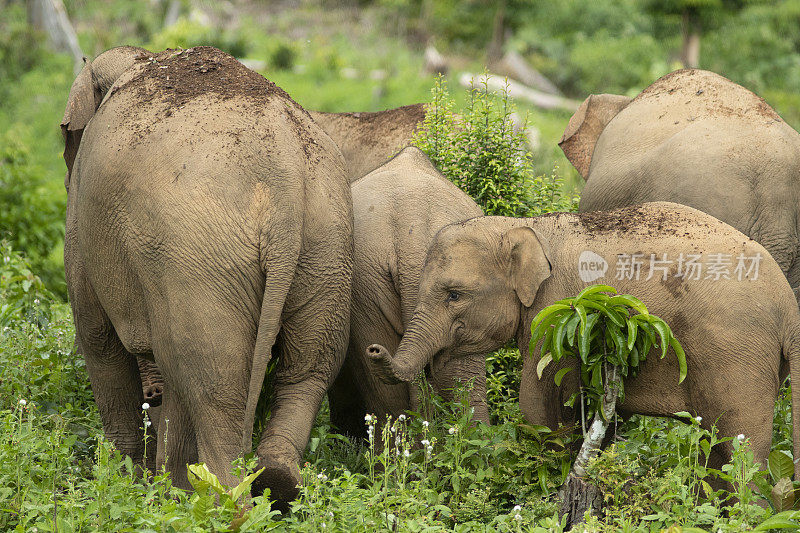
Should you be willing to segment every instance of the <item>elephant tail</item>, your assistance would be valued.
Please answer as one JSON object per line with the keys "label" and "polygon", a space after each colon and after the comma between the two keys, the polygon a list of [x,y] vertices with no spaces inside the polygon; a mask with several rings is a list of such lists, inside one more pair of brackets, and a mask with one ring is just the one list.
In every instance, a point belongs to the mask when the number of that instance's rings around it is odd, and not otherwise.
{"label": "elephant tail", "polygon": [[789,371],[792,378],[792,398],[791,402],[792,414],[793,438],[793,449],[795,480],[800,480],[800,310],[794,305],[793,314],[794,318],[793,323],[789,328],[787,338],[784,344],[783,353],[789,364]]}
{"label": "elephant tail", "polygon": [[268,365],[272,357],[272,349],[281,327],[281,315],[294,277],[300,254],[301,242],[302,217],[296,221],[290,213],[286,218],[277,222],[269,229],[264,230],[263,236],[274,235],[279,232],[291,235],[289,240],[270,239],[269,244],[262,244],[262,267],[265,273],[265,288],[261,308],[254,351],[244,419],[242,453],[248,453],[252,448],[252,439],[256,409]]}

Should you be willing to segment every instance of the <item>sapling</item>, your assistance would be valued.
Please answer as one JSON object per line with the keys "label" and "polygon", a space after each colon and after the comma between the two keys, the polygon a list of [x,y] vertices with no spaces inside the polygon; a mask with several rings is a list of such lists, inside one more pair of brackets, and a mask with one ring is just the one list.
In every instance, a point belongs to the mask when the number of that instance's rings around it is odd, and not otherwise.
{"label": "sapling", "polygon": [[[583,482],[589,461],[598,454],[618,401],[624,401],[624,378],[634,377],[653,346],[660,346],[660,357],[665,358],[669,346],[673,348],[679,362],[679,384],[686,377],[687,369],[685,354],[669,327],[662,319],[650,314],[643,303],[632,295],[618,295],[615,288],[604,285],[594,285],[586,288],[575,297],[561,300],[541,310],[531,323],[530,354],[542,342],[537,374],[540,379],[545,368],[552,362],[557,363],[567,355],[577,359],[581,377],[579,390],[566,402],[568,406],[580,401],[583,443],[571,471],[562,488],[562,513],[569,512],[568,524],[582,522],[585,511],[599,510],[598,488]],[[559,387],[564,377],[574,367],[564,367],[555,372],[555,383]],[[592,420],[587,430],[586,423],[588,419]]]}

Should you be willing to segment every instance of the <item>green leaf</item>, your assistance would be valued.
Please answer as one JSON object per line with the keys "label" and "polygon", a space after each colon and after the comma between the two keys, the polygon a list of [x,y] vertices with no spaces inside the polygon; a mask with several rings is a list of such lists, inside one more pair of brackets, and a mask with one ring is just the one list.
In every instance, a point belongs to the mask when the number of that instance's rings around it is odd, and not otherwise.
{"label": "green leaf", "polygon": [[580,318],[580,332],[582,336],[587,328],[587,315],[586,311],[584,307],[580,305],[576,305],[575,310],[578,314]]}
{"label": "green leaf", "polygon": [[637,321],[628,319],[626,320],[628,331],[628,336],[627,347],[629,351],[633,349],[635,343],[637,331]]}
{"label": "green leaf", "polygon": [[578,295],[575,299],[576,302],[589,295],[599,292],[606,292],[614,294],[617,294],[617,290],[613,287],[606,285],[592,285],[583,289]]}
{"label": "green leaf", "polygon": [[[226,491],[224,487],[219,481],[216,475],[210,472],[206,464],[204,463],[198,463],[200,464],[188,465],[188,471],[198,480],[206,485],[206,486],[211,488],[221,496],[226,494]],[[195,488],[195,490],[198,490],[194,483],[192,483],[192,476],[189,476],[189,480]]]}
{"label": "green leaf", "polygon": [[670,340],[672,336],[671,332],[666,324],[662,320],[658,319],[650,322],[655,330],[657,331],[660,339],[661,354],[660,358],[664,358],[666,355]]}
{"label": "green leaf", "polygon": [[571,309],[571,306],[568,304],[563,304],[557,303],[546,307],[539,312],[534,318],[531,325],[537,325],[544,321],[548,317],[554,313],[562,310]]}
{"label": "green leaf", "polygon": [[567,330],[567,339],[570,346],[575,347],[575,336],[580,319],[579,315],[577,313],[573,313],[571,318],[567,324],[565,329]]}
{"label": "green leaf", "polygon": [[578,340],[579,352],[582,363],[586,364],[588,360],[591,334],[595,324],[599,318],[598,314],[594,313],[586,319],[587,321],[586,328],[582,330]]}
{"label": "green leaf", "polygon": [[238,502],[239,498],[245,493],[250,491],[251,486],[254,480],[266,469],[262,467],[262,468],[255,472],[253,472],[247,476],[235,487],[230,490],[229,494],[234,502]]}
{"label": "green leaf", "polygon": [[796,522],[791,521],[800,519],[800,511],[784,511],[776,514],[756,526],[752,531],[766,531],[772,529],[790,528],[796,530],[800,525]]}
{"label": "green leaf", "polygon": [[553,359],[551,353],[548,353],[541,357],[537,365],[537,375],[539,379],[541,379],[543,372],[546,367]]}
{"label": "green leaf", "polygon": [[679,383],[681,383],[686,377],[688,373],[687,361],[686,360],[686,355],[679,342],[673,337],[671,337],[669,342],[675,353],[678,360],[679,366]]}
{"label": "green leaf", "polygon": [[616,355],[619,362],[618,365],[623,364],[627,361],[627,344],[625,336],[622,333],[619,326],[613,323],[607,325],[607,330],[610,334],[616,349]]}
{"label": "green leaf", "polygon": [[794,472],[794,467],[792,457],[784,451],[778,450],[773,450],[768,457],[768,469],[774,483],[776,483],[783,478],[791,478]]}
{"label": "green leaf", "polygon": [[771,498],[776,510],[780,511],[791,510],[795,502],[795,491],[791,479],[787,476],[779,479],[770,492]]}
{"label": "green leaf", "polygon": [[589,300],[585,300],[580,304],[588,308],[594,309],[602,313],[608,317],[613,323],[622,328],[625,324],[625,319],[617,312],[609,308]]}
{"label": "green leaf", "polygon": [[[530,354],[533,355],[537,343],[551,331],[551,325],[561,318],[561,313],[568,309],[572,308],[568,306],[564,306],[564,308],[556,310],[559,312],[554,312],[547,315],[542,321],[536,324],[533,321],[531,327],[532,336],[529,344]],[[546,310],[555,306],[550,306],[544,310]]]}
{"label": "green leaf", "polygon": [[631,295],[624,294],[611,297],[609,300],[609,305],[621,305],[634,308],[640,315],[650,315],[645,305],[637,298]]}
{"label": "green leaf", "polygon": [[555,377],[555,382],[556,386],[560,386],[564,376],[570,371],[574,369],[571,367],[561,368],[556,374]]}
{"label": "green leaf", "polygon": [[554,329],[552,343],[553,361],[559,361],[563,355],[563,342],[566,331],[565,327],[567,323],[573,315],[571,314],[565,314],[557,323]]}

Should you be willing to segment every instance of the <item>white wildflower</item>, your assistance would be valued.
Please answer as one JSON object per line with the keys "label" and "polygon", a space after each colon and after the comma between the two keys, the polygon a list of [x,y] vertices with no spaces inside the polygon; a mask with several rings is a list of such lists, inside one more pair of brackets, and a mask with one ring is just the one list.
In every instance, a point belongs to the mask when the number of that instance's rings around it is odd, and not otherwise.
{"label": "white wildflower", "polygon": [[523,508],[519,505],[515,505],[513,509],[513,511],[517,512],[521,510]]}
{"label": "white wildflower", "polygon": [[424,446],[428,446],[430,443],[431,442],[427,439],[423,439],[421,442],[422,445]]}
{"label": "white wildflower", "polygon": [[24,407],[27,403],[28,402],[24,399],[20,399],[19,402],[20,405]]}
{"label": "white wildflower", "polygon": [[427,429],[429,426],[429,422],[425,420],[423,421],[422,422],[422,426]]}
{"label": "white wildflower", "polygon": [[517,513],[517,514],[514,515],[514,519],[518,521],[521,521],[522,519],[521,515]]}
{"label": "white wildflower", "polygon": [[371,414],[367,414],[366,416],[365,414],[365,422],[370,423],[374,422],[373,421],[373,418]]}
{"label": "white wildflower", "polygon": [[37,297],[35,300],[34,298],[34,303],[35,305],[39,305],[40,301]]}
{"label": "white wildflower", "polygon": [[410,451],[408,450],[404,450],[403,454],[406,458],[410,457]]}
{"label": "white wildflower", "polygon": [[745,438],[745,435],[743,434],[739,434],[738,436],[737,434],[737,439],[739,442],[743,442]]}
{"label": "white wildflower", "polygon": [[146,411],[147,410],[150,408],[150,404],[146,402],[142,404],[141,408]]}
{"label": "white wildflower", "polygon": [[145,423],[145,427],[150,427],[152,424],[153,423],[149,420],[146,420]]}
{"label": "white wildflower", "polygon": [[321,473],[317,475],[318,479],[324,482],[327,481],[328,477],[323,473]]}
{"label": "white wildflower", "polygon": [[701,416],[697,416],[695,419],[695,420],[698,424],[702,422],[702,418]]}
{"label": "white wildflower", "polygon": [[451,427],[448,429],[448,433],[451,435],[457,433],[458,429],[457,427]]}
{"label": "white wildflower", "polygon": [[398,416],[398,420],[400,421],[404,421],[406,420],[406,416],[405,414],[401,414]]}

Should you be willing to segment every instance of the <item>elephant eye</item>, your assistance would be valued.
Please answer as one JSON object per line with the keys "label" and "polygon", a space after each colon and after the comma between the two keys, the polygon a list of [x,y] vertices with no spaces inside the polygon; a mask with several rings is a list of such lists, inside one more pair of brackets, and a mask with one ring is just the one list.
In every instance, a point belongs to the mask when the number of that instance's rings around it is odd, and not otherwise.
{"label": "elephant eye", "polygon": [[447,299],[447,301],[451,302],[455,302],[456,301],[460,298],[460,294],[456,291],[449,291]]}

